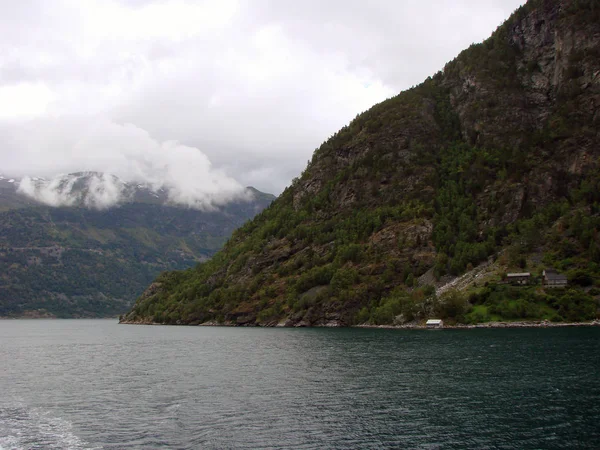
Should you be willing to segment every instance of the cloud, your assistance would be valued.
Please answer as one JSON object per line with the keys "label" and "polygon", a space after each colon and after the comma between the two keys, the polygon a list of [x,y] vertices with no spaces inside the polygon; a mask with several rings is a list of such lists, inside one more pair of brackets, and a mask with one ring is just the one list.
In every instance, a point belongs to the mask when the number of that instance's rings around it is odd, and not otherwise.
{"label": "cloud", "polygon": [[116,170],[127,179],[142,178],[158,183],[161,178],[181,192],[181,198],[196,199],[229,196],[233,185],[251,185],[278,194],[304,167],[316,147],[360,112],[433,74],[470,43],[486,38],[523,0],[394,1],[318,0],[221,0],[207,1],[93,0],[82,2],[75,0],[25,0],[0,4],[0,26],[4,31],[0,49],[0,162],[3,171],[24,175],[55,174],[70,170]]}
{"label": "cloud", "polygon": [[[51,177],[49,182],[40,182],[27,175],[21,182],[20,191],[43,203],[55,206],[65,206],[80,204],[101,209],[119,203],[127,198],[125,182],[140,183],[155,191],[166,189],[171,202],[201,209],[209,209],[232,200],[243,198],[247,195],[242,185],[219,169],[215,169],[205,154],[199,150],[174,141],[158,142],[145,131],[131,124],[118,124],[100,119],[88,122],[73,118],[69,120],[30,122],[16,133],[14,126],[8,131],[16,141],[12,144],[17,151],[8,172],[16,172],[18,168],[27,165],[35,174]],[[66,174],[74,172],[99,172],[105,175],[85,176],[85,186],[80,186],[84,176],[74,177],[65,175],[53,176],[56,171]]]}
{"label": "cloud", "polygon": [[50,180],[28,177],[24,177],[21,181],[17,191],[41,203],[54,207],[69,206],[82,206],[94,209],[105,209],[119,204],[125,200],[126,190],[126,185],[116,177],[106,174],[85,174],[81,173],[77,175],[57,175]]}
{"label": "cloud", "polygon": [[53,95],[51,90],[42,83],[30,83],[24,82],[11,86],[0,86],[0,120],[5,119],[36,116],[42,114],[53,100]]}

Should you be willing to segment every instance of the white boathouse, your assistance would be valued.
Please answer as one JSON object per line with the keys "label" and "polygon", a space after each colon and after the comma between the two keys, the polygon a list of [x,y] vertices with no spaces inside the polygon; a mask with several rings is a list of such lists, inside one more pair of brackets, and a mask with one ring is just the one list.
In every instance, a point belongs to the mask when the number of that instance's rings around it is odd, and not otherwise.
{"label": "white boathouse", "polygon": [[428,321],[427,319],[426,326],[428,328],[443,328],[443,321],[440,319],[429,319]]}

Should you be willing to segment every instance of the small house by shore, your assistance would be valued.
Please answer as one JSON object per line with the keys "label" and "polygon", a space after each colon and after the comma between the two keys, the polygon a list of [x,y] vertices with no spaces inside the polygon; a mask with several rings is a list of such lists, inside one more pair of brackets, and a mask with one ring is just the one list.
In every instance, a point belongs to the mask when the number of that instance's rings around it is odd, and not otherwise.
{"label": "small house by shore", "polygon": [[555,269],[547,269],[543,271],[543,285],[546,287],[564,287],[568,286],[568,281],[567,277],[563,274],[558,273]]}
{"label": "small house by shore", "polygon": [[443,328],[443,321],[440,319],[428,319],[426,323],[426,328]]}
{"label": "small house by shore", "polygon": [[528,271],[524,273],[508,273],[506,276],[506,282],[510,284],[525,285],[529,284],[530,283],[531,275]]}

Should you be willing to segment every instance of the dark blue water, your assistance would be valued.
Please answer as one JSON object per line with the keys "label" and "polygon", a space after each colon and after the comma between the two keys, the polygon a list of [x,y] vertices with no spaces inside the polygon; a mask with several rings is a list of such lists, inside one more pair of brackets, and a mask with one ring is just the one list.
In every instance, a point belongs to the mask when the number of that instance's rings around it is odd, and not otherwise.
{"label": "dark blue water", "polygon": [[0,321],[0,448],[302,448],[600,448],[600,328],[560,329],[442,330],[420,331],[340,329],[270,329],[128,326],[105,320]]}

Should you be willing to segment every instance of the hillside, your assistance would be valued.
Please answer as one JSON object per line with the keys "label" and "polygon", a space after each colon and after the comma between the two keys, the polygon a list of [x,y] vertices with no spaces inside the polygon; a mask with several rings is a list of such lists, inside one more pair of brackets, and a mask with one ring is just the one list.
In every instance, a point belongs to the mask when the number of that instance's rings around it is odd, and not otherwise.
{"label": "hillside", "polygon": [[[269,204],[274,197],[248,187],[251,199],[232,202],[211,211],[203,211],[169,203],[165,191],[154,192],[140,185],[130,188],[130,200],[117,206],[101,210],[88,208],[81,204],[58,207],[45,206],[16,191],[20,180],[0,179],[0,316],[11,317],[27,316],[88,317],[114,316],[129,310],[133,301],[160,272],[167,270],[184,269],[206,260],[219,250],[233,231]],[[78,183],[85,187],[85,179],[95,175],[74,174]]]}
{"label": "hillside", "polygon": [[[239,229],[212,260],[188,270],[164,273],[155,280],[121,321],[132,323],[275,325],[297,326],[373,324],[396,324],[437,316],[464,323],[499,319],[546,319],[556,321],[590,320],[598,316],[600,266],[600,6],[596,0],[532,0],[518,10],[483,43],[472,45],[425,82],[360,114],[318,148],[305,171],[265,211]],[[569,289],[545,289],[540,286],[518,288],[498,284],[504,271],[530,271],[537,277],[547,266],[569,275]],[[449,290],[437,296],[434,288],[483,263],[489,266],[484,280],[474,278],[459,291]]]}

